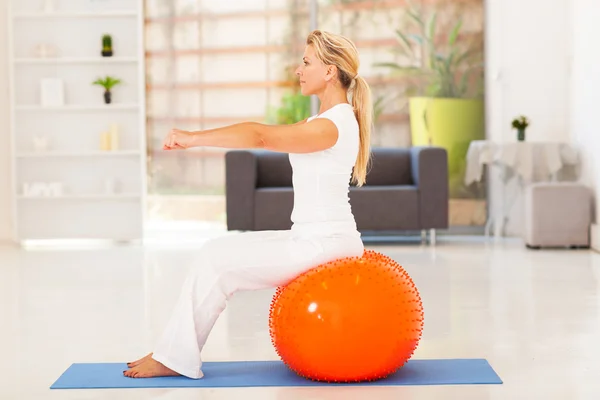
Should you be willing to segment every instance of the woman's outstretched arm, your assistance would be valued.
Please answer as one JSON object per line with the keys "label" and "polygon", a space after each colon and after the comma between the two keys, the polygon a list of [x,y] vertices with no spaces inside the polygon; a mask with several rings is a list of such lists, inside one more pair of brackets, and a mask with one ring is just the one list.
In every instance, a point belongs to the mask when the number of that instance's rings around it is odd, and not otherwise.
{"label": "woman's outstretched arm", "polygon": [[246,122],[215,129],[191,132],[174,129],[167,135],[163,148],[167,150],[207,146],[205,147],[240,148],[261,148],[274,151],[292,153],[307,153],[325,150],[331,147],[337,142],[338,132],[337,128],[331,120],[318,118],[309,122],[290,125],[269,125],[253,122]]}

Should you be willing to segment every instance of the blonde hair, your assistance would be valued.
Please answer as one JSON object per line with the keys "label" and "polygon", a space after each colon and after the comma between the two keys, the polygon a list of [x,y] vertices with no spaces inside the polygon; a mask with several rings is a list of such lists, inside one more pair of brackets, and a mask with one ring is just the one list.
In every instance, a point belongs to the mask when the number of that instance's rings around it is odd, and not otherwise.
{"label": "blonde hair", "polygon": [[339,80],[343,87],[351,93],[351,101],[359,126],[360,146],[353,172],[352,181],[358,186],[362,186],[366,181],[367,170],[370,159],[370,138],[372,129],[373,107],[370,87],[364,79],[357,74],[360,64],[358,50],[352,41],[343,36],[330,33],[320,30],[315,30],[308,35],[306,45],[312,45],[318,58],[326,65],[333,65],[337,67]]}

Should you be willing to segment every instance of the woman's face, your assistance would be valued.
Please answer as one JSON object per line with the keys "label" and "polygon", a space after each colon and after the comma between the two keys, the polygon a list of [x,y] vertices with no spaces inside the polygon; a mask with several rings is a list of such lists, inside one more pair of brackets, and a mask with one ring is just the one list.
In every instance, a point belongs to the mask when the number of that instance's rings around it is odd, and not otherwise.
{"label": "woman's face", "polygon": [[303,63],[296,69],[295,73],[299,78],[302,95],[310,95],[317,94],[323,91],[327,83],[331,78],[331,67],[326,66],[317,58],[312,45],[307,45],[303,57]]}

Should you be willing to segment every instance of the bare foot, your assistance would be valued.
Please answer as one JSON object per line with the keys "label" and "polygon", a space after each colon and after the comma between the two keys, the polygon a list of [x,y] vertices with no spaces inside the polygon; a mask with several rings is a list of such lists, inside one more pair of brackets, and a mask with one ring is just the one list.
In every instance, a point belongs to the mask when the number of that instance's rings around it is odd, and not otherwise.
{"label": "bare foot", "polygon": [[139,365],[148,359],[152,357],[153,353],[150,353],[144,357],[137,360],[133,362],[128,362],[127,365],[130,368],[132,368],[138,365]]}
{"label": "bare foot", "polygon": [[173,371],[157,361],[151,358],[148,358],[140,364],[130,369],[123,372],[125,376],[133,378],[148,378],[152,377],[175,376],[179,376],[180,374],[174,371]]}

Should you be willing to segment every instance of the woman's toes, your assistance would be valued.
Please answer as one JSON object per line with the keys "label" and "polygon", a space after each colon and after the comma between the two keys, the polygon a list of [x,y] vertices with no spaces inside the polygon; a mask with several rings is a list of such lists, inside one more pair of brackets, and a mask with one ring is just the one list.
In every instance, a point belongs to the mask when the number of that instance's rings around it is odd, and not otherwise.
{"label": "woman's toes", "polygon": [[137,360],[132,362],[128,362],[127,365],[130,368],[137,367],[135,366],[139,365],[145,361],[149,358],[152,357],[153,353],[152,352]]}

